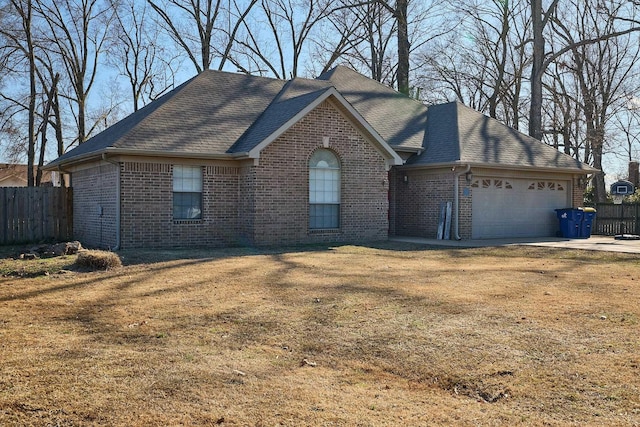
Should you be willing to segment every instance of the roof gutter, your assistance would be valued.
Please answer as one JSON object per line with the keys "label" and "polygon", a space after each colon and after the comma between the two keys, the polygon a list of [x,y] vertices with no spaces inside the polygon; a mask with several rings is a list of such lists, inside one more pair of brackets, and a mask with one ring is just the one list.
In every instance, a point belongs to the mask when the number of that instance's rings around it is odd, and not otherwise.
{"label": "roof gutter", "polygon": [[453,167],[452,169],[454,173],[454,208],[453,206],[454,214],[454,236],[455,240],[460,241],[461,239],[459,232],[459,178],[460,176],[469,172],[471,168],[471,164],[467,164],[465,169],[456,173],[456,167]]}
{"label": "roof gutter", "polygon": [[117,169],[116,195],[115,218],[116,241],[115,246],[111,249],[115,251],[120,250],[121,238],[121,184],[120,167],[120,163],[109,159],[106,153],[102,153],[101,159],[108,163],[115,165]]}
{"label": "roof gutter", "polygon": [[399,145],[391,145],[391,148],[395,150],[393,151],[400,152],[411,153],[419,155],[426,149],[422,147],[407,147]]}
{"label": "roof gutter", "polygon": [[43,170],[55,170],[63,165],[67,166],[81,163],[92,160],[103,159],[105,155],[124,155],[147,156],[170,158],[170,157],[185,158],[190,158],[208,160],[236,160],[249,158],[249,152],[229,153],[216,154],[204,153],[174,152],[143,150],[119,149],[108,148],[104,150],[95,151],[81,155],[59,162],[55,160],[44,167]]}
{"label": "roof gutter", "polygon": [[176,152],[156,150],[141,150],[117,148],[106,148],[103,153],[115,155],[117,154],[122,155],[153,156],[154,157],[178,157],[202,159],[221,160],[230,160],[244,157],[248,157],[249,153],[247,152],[231,153],[218,153],[214,154],[210,153]]}
{"label": "roof gutter", "polygon": [[402,169],[422,169],[451,168],[464,167],[468,165],[478,168],[487,169],[512,170],[523,171],[555,172],[577,174],[591,174],[599,172],[599,170],[587,165],[587,167],[583,168],[550,167],[525,166],[511,165],[505,165],[489,163],[457,162],[439,162],[441,163],[423,164],[406,164],[402,166]]}

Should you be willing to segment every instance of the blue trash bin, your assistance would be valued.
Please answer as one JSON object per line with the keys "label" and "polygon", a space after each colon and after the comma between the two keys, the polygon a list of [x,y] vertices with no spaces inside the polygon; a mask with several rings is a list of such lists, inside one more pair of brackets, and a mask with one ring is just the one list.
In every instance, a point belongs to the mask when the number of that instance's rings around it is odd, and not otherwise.
{"label": "blue trash bin", "polygon": [[560,225],[560,230],[563,238],[576,238],[580,237],[582,219],[583,217],[583,211],[579,209],[569,208],[565,209],[555,209]]}
{"label": "blue trash bin", "polygon": [[583,208],[583,215],[580,230],[580,237],[585,238],[590,238],[591,234],[592,227],[592,223],[595,218],[596,214],[596,209],[588,207]]}

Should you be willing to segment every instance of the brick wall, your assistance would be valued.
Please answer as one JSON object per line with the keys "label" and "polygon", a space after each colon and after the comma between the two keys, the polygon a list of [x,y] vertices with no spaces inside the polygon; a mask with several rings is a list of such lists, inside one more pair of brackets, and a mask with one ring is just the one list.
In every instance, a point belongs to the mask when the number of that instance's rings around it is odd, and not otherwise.
{"label": "brick wall", "polygon": [[[467,182],[464,174],[458,177],[459,181],[459,236],[463,239],[471,239],[472,235],[472,190]],[[465,193],[465,188],[469,190],[466,196]],[[453,227],[452,229],[452,236],[453,234]]]}
{"label": "brick wall", "polygon": [[256,175],[254,166],[246,166],[239,168],[238,187],[238,235],[239,243],[245,245],[251,245],[255,240],[254,224],[255,214],[255,201]]}
{"label": "brick wall", "polygon": [[436,238],[441,202],[452,201],[453,183],[453,174],[449,173],[432,174],[426,171],[404,170],[396,173],[396,213],[395,217],[396,221],[395,231],[397,235],[403,235]]}
{"label": "brick wall", "polygon": [[109,163],[100,163],[93,167],[73,172],[73,186],[74,190],[73,203],[74,216],[73,227],[74,238],[80,241],[84,246],[92,248],[112,248],[116,246],[116,218],[118,167]]}
{"label": "brick wall", "polygon": [[[429,238],[436,238],[441,204],[448,201],[453,202],[454,174],[450,171],[432,171],[403,169],[395,169],[392,174],[392,185],[395,189],[392,199],[392,203],[395,208],[391,215],[395,223],[392,229],[396,236],[413,236]],[[464,189],[467,184],[463,174],[459,179],[459,233],[461,238],[468,240],[471,236],[471,196],[464,196]],[[451,227],[451,236],[454,236],[453,221]]]}
{"label": "brick wall", "polygon": [[[350,241],[348,242],[385,240],[388,236],[388,179],[383,157],[330,102],[325,101],[262,151],[259,163],[255,168],[255,197],[254,242],[259,245]],[[337,155],[341,163],[341,190],[340,229],[328,231],[309,231],[309,176],[308,164],[311,154],[317,149],[323,147],[323,141],[328,138],[328,148]]]}
{"label": "brick wall", "polygon": [[[572,205],[571,207],[575,208],[584,206],[584,192],[586,188],[585,182],[587,181],[583,175],[578,177],[574,177],[572,181]],[[583,183],[579,182],[582,178]]]}
{"label": "brick wall", "polygon": [[[121,161],[119,171],[115,165],[107,164],[74,173],[74,185],[78,192],[73,205],[78,213],[77,234],[83,236],[88,245],[112,247],[116,245],[116,196],[120,172],[120,248],[149,247],[224,246],[242,244],[271,245],[322,242],[350,242],[384,240],[388,237],[388,175],[383,157],[330,102],[325,101],[262,151],[258,164],[228,161],[228,165],[201,165],[203,173],[202,220],[173,221],[173,163],[157,163],[151,158],[141,161]],[[323,147],[328,137],[328,146],[341,161],[341,213],[339,230],[309,230],[309,173],[308,164],[311,153]],[[98,215],[98,205],[103,207],[102,215]]]}
{"label": "brick wall", "polygon": [[389,189],[388,193],[389,205],[389,212],[388,216],[389,224],[389,235],[394,236],[398,235],[397,231],[398,219],[397,220],[398,212],[397,198],[398,192],[398,188],[401,184],[402,177],[402,173],[397,167],[393,167],[388,173]]}
{"label": "brick wall", "polygon": [[172,165],[151,163],[123,162],[121,168],[121,248],[152,247],[222,246],[238,244],[238,184],[239,168],[234,164],[227,166],[203,166],[202,219],[190,221],[173,221],[173,192]]}

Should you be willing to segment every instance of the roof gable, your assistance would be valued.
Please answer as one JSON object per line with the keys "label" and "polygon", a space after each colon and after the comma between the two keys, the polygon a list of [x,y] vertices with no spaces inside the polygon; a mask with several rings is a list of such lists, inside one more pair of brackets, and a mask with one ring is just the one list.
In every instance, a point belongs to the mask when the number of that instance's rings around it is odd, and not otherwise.
{"label": "roof gable", "polygon": [[232,149],[233,151],[246,150],[250,158],[260,158],[260,152],[321,103],[328,99],[332,99],[341,107],[342,113],[348,116],[356,125],[383,154],[387,161],[387,166],[403,164],[402,160],[398,155],[377,132],[343,96],[332,85],[325,82],[302,79],[293,79],[284,89],[256,122]]}
{"label": "roof gable", "polygon": [[344,97],[385,140],[388,144],[396,149],[408,148],[413,149],[420,149],[423,145],[425,131],[427,119],[427,107],[423,104],[400,93],[380,83],[346,67],[339,66],[321,75],[318,79],[330,81]]}
{"label": "roof gable", "polygon": [[319,82],[314,80],[302,79],[296,78],[287,83],[273,101],[257,119],[229,150],[229,152],[236,153],[248,152],[252,150],[275,133],[282,127],[311,105],[332,86],[324,82]]}

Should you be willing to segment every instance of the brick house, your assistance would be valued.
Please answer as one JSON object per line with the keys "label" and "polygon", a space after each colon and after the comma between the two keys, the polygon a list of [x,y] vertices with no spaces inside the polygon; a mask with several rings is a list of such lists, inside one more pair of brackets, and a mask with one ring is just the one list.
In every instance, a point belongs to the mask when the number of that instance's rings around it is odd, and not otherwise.
{"label": "brick house", "polygon": [[595,170],[456,102],[429,108],[347,68],[338,67],[315,79],[280,80],[207,70],[47,165],[48,169],[70,174],[74,191],[74,234],[84,245],[111,248],[296,244],[323,242],[356,242],[385,240],[390,234],[435,237],[441,202],[454,202],[454,238],[521,236],[523,222],[528,235],[554,235],[553,210],[581,203],[584,177]]}

